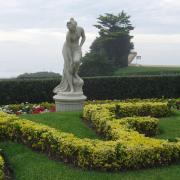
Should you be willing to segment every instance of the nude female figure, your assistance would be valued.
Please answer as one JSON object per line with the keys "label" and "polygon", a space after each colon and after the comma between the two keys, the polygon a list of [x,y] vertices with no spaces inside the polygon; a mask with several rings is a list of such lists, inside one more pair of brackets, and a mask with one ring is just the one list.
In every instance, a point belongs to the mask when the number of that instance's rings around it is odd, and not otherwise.
{"label": "nude female figure", "polygon": [[[84,43],[86,38],[85,35],[84,30],[82,27],[78,27],[77,24],[77,23],[72,17],[68,23],[67,21],[67,27],[69,31],[68,31],[66,36],[66,40],[64,44],[62,52],[64,59],[64,64],[63,75],[61,83],[53,90],[54,93],[63,92],[71,92],[69,93],[78,92],[82,92],[83,81],[78,75],[78,71],[80,64],[80,60],[82,56],[82,53],[81,48]],[[80,45],[79,43],[80,37],[81,39]]]}

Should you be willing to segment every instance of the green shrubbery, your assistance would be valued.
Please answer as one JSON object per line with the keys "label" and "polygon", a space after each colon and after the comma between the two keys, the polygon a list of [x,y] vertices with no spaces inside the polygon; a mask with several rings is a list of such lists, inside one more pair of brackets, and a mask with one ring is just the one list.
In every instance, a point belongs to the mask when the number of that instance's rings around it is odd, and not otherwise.
{"label": "green shrubbery", "polygon": [[147,136],[152,136],[158,134],[159,129],[158,128],[158,121],[159,123],[158,119],[150,117],[130,117],[126,118],[122,118],[118,121],[120,121],[120,124],[126,125],[128,128],[133,129],[139,132],[140,133],[145,134]]}
{"label": "green shrubbery", "polygon": [[19,103],[26,102],[33,103],[49,101],[53,101],[52,96],[53,98],[53,94],[52,89],[58,84],[60,80],[58,79],[46,79],[42,80],[10,80],[0,81],[0,104],[4,105],[9,104]]}
{"label": "green shrubbery", "polygon": [[[148,117],[137,117],[142,111],[138,114],[134,110],[135,114],[130,115],[134,117],[118,118],[117,103],[111,103],[109,104],[90,104],[85,106],[83,115],[85,119],[92,123],[96,131],[103,135],[108,141],[99,140],[81,139],[76,137],[72,134],[62,132],[44,125],[39,124],[28,120],[21,120],[16,116],[0,113],[0,137],[3,139],[9,139],[23,143],[32,148],[46,153],[58,159],[71,163],[76,166],[89,168],[92,169],[111,170],[134,169],[159,165],[163,165],[175,162],[179,162],[180,158],[180,142],[169,142],[164,140],[153,139],[139,133],[143,133],[147,135],[152,135],[157,133],[158,127],[158,121],[156,118]],[[155,110],[157,106],[157,111],[166,111],[162,114],[167,115],[167,110],[170,111],[166,102],[152,103],[151,106]],[[154,115],[154,110],[149,112],[150,104],[147,109],[136,102],[136,106],[132,107],[135,109],[139,106],[145,111],[147,110],[146,116]],[[163,110],[159,108],[160,104]]]}
{"label": "green shrubbery", "polygon": [[176,109],[180,110],[180,98],[175,99],[169,100],[169,105]]}
{"label": "green shrubbery", "polygon": [[[107,131],[108,127],[106,127],[107,120],[108,121],[112,121],[109,123],[114,125],[112,126],[119,126],[119,124],[125,126],[129,129],[133,129],[139,132],[149,136],[154,135],[158,133],[158,119],[150,117],[151,116],[155,117],[166,116],[170,113],[170,108],[167,103],[168,102],[148,102],[147,104],[142,102],[130,103],[123,103],[121,102],[119,103],[115,102],[117,103],[105,104],[100,104],[102,105],[96,104],[97,105],[92,104],[86,105],[84,109],[84,116],[86,119],[91,121],[98,133],[102,133],[105,137],[106,136],[108,135]],[[160,113],[160,115],[158,115],[158,110]],[[125,117],[126,112],[127,113],[127,117]],[[119,108],[119,107],[123,107],[124,108]],[[124,118],[119,118],[122,117]]]}
{"label": "green shrubbery", "polygon": [[[118,120],[113,118],[117,117],[112,113],[117,109],[112,104],[96,105],[92,105],[90,104],[85,107],[84,113],[84,117],[90,121],[91,121],[95,128],[98,133],[103,134],[106,138],[114,140],[119,143],[120,149],[122,150],[120,154],[122,162],[122,167],[127,168],[136,168],[167,164],[171,162],[179,162],[180,158],[180,143],[171,143],[171,144],[164,140],[158,140],[146,137],[136,132],[138,131],[145,134],[150,135],[154,135],[148,133],[150,132],[157,133],[157,119],[152,118],[148,117],[137,117],[123,118]],[[137,130],[135,132],[133,129]],[[142,127],[143,129],[139,129]],[[154,129],[154,131],[150,130]]]}
{"label": "green shrubbery", "polygon": [[105,100],[110,99],[110,100],[119,99],[126,99],[139,98],[143,99],[152,98],[176,98],[180,97],[180,76],[141,76],[137,77],[107,77],[89,78],[85,79],[84,91],[90,100],[97,100],[97,99],[101,100]]}
{"label": "green shrubbery", "polygon": [[0,180],[3,180],[5,176],[4,169],[5,163],[3,158],[0,154]]}
{"label": "green shrubbery", "polygon": [[151,115],[153,117],[163,117],[168,115],[170,111],[169,110],[168,103],[156,102],[139,102],[135,103],[131,102],[126,102],[128,103],[120,103],[116,105],[118,117],[123,117],[140,116],[146,116]]}
{"label": "green shrubbery", "polygon": [[[180,76],[144,76],[140,77],[104,77],[84,78],[84,87],[83,87],[85,95],[87,96],[89,100],[103,100],[107,99],[111,100],[113,99],[142,98],[140,99],[149,98],[176,98],[180,97]],[[45,79],[43,80],[12,80],[0,81],[0,104],[4,105],[8,104],[17,103],[28,102],[32,103],[43,102],[47,101],[48,102],[53,102],[53,91],[52,93],[53,88],[59,84],[60,79]]]}

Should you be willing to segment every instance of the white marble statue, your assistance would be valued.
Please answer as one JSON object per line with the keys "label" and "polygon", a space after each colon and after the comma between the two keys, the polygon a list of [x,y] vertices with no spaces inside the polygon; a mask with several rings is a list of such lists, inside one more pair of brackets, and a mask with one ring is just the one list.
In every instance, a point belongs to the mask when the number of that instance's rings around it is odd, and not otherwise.
{"label": "white marble statue", "polygon": [[[53,92],[57,94],[60,93],[70,93],[70,94],[78,92],[82,92],[83,81],[78,75],[78,71],[80,64],[80,60],[82,56],[82,52],[81,48],[85,41],[85,35],[84,30],[82,27],[78,27],[77,24],[77,23],[72,17],[68,23],[67,21],[67,25],[68,31],[66,36],[66,40],[64,44],[62,52],[64,60],[64,65],[63,74],[61,82],[58,86],[54,88]],[[81,42],[79,43],[80,38],[81,38]]]}

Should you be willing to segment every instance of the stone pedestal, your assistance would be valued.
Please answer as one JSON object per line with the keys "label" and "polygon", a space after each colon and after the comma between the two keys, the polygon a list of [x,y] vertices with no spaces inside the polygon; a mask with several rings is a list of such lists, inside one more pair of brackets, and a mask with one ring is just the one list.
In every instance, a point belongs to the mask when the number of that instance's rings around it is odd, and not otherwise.
{"label": "stone pedestal", "polygon": [[76,92],[72,93],[68,92],[63,92],[59,93],[52,98],[55,100],[56,109],[57,113],[58,111],[62,112],[67,111],[81,111],[83,110],[84,102],[87,99],[86,96],[84,96],[82,92]]}

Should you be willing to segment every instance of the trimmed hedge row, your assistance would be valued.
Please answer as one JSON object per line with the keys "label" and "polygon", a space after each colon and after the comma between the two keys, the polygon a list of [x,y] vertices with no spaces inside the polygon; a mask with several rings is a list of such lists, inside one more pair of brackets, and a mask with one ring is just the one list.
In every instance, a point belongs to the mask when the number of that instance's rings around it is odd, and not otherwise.
{"label": "trimmed hedge row", "polygon": [[[84,92],[90,101],[91,100],[97,99],[101,100],[110,99],[110,100],[115,99],[140,98],[159,98],[163,97],[168,98],[175,98],[180,97],[180,74],[175,76],[149,76],[127,77],[104,77],[84,78]],[[12,80],[0,81],[0,104],[6,104],[26,102],[30,102],[34,103],[39,102],[46,102],[44,101],[52,102],[53,92],[52,93],[53,88],[59,84],[60,79],[45,79],[43,80]]]}
{"label": "trimmed hedge row", "polygon": [[170,107],[169,107],[167,102],[161,103],[163,102],[138,102],[132,103],[134,102],[129,102],[125,103],[126,102],[122,103],[116,104],[116,115],[119,117],[123,117],[140,116],[147,116],[149,115],[153,117],[163,117],[169,115],[170,111]]}
{"label": "trimmed hedge row", "polygon": [[83,167],[102,169],[109,169],[110,165],[108,163],[106,168],[106,164],[114,151],[115,154],[116,142],[112,141],[105,141],[85,139],[76,138],[73,134],[61,132],[47,126],[43,125],[27,120],[17,119],[17,117],[12,115],[8,115],[4,113],[0,113],[0,135],[1,139],[8,139],[20,142],[36,150],[48,153],[50,155],[65,162],[69,162],[76,166]]}
{"label": "trimmed hedge row", "polygon": [[131,99],[133,100],[121,101],[108,101],[86,102],[86,106],[89,105],[93,108],[95,104],[101,107],[102,104],[102,107],[107,106],[109,107],[112,106],[113,112],[116,116],[116,118],[128,117],[137,116],[145,116],[160,117],[164,117],[169,115],[171,111],[172,104],[167,100],[161,100],[157,101],[148,99],[142,100],[135,100]]}
{"label": "trimmed hedge row", "polygon": [[2,156],[0,154],[0,180],[3,180],[5,178],[5,174],[4,170],[5,166],[5,162]]}
{"label": "trimmed hedge row", "polygon": [[[149,117],[133,117],[118,119],[116,119],[116,112],[117,104],[91,105],[86,105],[84,111],[84,117],[92,122],[97,131],[105,135],[109,141],[82,139],[76,137],[72,134],[62,132],[44,125],[39,124],[28,120],[19,119],[17,116],[0,113],[0,137],[3,139],[9,139],[20,142],[34,149],[44,152],[61,160],[71,163],[76,166],[89,168],[92,169],[111,170],[134,169],[138,169],[138,168],[169,164],[173,162],[179,162],[180,158],[180,142],[175,143],[164,140],[153,139],[145,136],[137,132],[134,128],[138,130],[139,129],[147,134],[154,128],[155,133],[157,130],[157,119]],[[159,105],[157,107],[159,110]]]}
{"label": "trimmed hedge row", "polygon": [[[122,163],[122,167],[126,169],[133,168],[138,168],[155,166],[168,164],[174,162],[180,162],[180,142],[175,143],[171,143],[165,140],[160,140],[146,137],[142,134],[139,134],[136,130],[148,134],[154,126],[155,130],[154,133],[157,133],[157,119],[152,119],[149,117],[139,118],[141,117],[133,117],[118,119],[114,119],[116,116],[112,113],[116,111],[116,106],[111,104],[107,104],[99,105],[87,105],[84,110],[84,115],[85,119],[86,119],[92,123],[98,133],[102,134],[108,139],[116,140],[119,145],[121,150],[120,157]],[[144,120],[144,129],[139,129],[143,122]],[[134,127],[132,130],[132,125]]]}
{"label": "trimmed hedge row", "polygon": [[[120,124],[129,128],[127,129],[133,129],[148,136],[150,136],[154,135],[158,133],[158,119],[152,117],[164,117],[169,115],[171,111],[170,107],[168,106],[168,102],[137,102],[133,103],[129,102],[116,102],[112,101],[111,103],[105,104],[89,104],[84,107],[83,118],[84,116],[86,120],[90,120],[98,133],[102,133],[105,137],[108,134],[106,130],[109,129],[103,125],[107,123],[105,122],[113,120],[114,125]],[[94,114],[95,115],[95,117],[97,112],[99,119],[98,121],[96,117],[94,122],[93,120],[94,118]],[[105,118],[102,113],[105,113],[107,117]],[[102,129],[105,128],[105,131]],[[141,117],[144,116],[146,117]]]}
{"label": "trimmed hedge row", "polygon": [[148,76],[126,77],[109,77],[93,78],[85,79],[85,82],[84,91],[87,96],[89,100],[97,99],[104,100],[108,99],[112,100],[117,99],[139,98],[143,99],[150,98],[163,98],[161,97],[169,98],[175,98],[180,97],[180,75],[176,75],[178,76]]}
{"label": "trimmed hedge row", "polygon": [[44,102],[46,101],[51,102],[53,101],[52,96],[53,98],[53,94],[52,89],[57,85],[60,80],[54,79],[46,79],[42,80],[13,80],[7,81],[9,80],[4,81],[0,81],[0,105],[13,104],[25,102],[35,103],[40,102]]}
{"label": "trimmed hedge row", "polygon": [[123,125],[125,125],[130,129],[135,129],[133,130],[140,132],[138,133],[145,134],[147,136],[152,136],[158,134],[159,129],[158,122],[159,124],[159,120],[155,118],[149,117],[130,117],[126,118],[121,118],[119,123]]}

